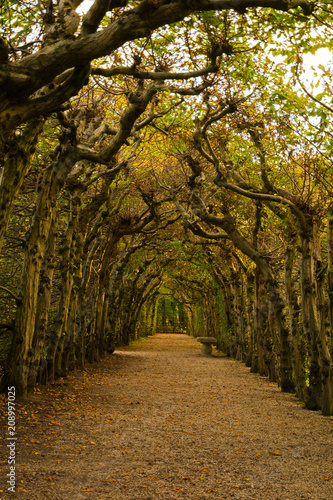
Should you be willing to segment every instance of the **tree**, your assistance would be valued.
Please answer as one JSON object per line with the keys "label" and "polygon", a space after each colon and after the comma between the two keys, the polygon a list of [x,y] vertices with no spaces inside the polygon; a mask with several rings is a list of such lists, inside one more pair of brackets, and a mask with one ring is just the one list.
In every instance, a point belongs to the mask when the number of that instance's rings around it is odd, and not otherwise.
{"label": "tree", "polygon": [[[285,77],[262,49],[279,37],[282,25],[285,35],[297,29],[304,50],[310,50],[310,35],[305,28],[320,26],[328,19],[324,2],[315,7],[305,0],[292,0],[281,3],[274,0],[240,0],[236,6],[221,0],[172,0],[112,1],[96,0],[81,19],[75,10],[82,2],[47,2],[48,7],[30,2],[8,2],[2,13],[6,28],[0,48],[1,148],[3,165],[0,186],[0,246],[4,244],[4,280],[1,290],[10,302],[2,324],[14,334],[3,383],[16,385],[22,395],[32,390],[37,379],[52,380],[77,364],[83,368],[86,356],[91,361],[98,360],[105,350],[134,338],[144,317],[153,326],[156,322],[158,289],[172,279],[178,286],[168,285],[187,320],[188,330],[195,335],[200,330],[216,334],[230,354],[258,365],[261,373],[278,379],[284,391],[292,389],[297,379],[297,390],[303,395],[308,355],[311,360],[310,388],[320,385],[313,406],[322,406],[320,390],[326,395],[326,413],[331,411],[330,355],[327,351],[325,265],[316,284],[314,266],[305,267],[310,255],[319,266],[320,238],[315,249],[309,246],[316,231],[317,201],[325,191],[313,188],[311,177],[313,170],[320,178],[320,168],[313,169],[315,153],[294,152],[301,147],[294,131],[302,106],[289,87],[282,93]],[[278,240],[263,225],[267,216],[282,240],[287,225],[286,296],[281,286],[281,267],[266,256],[269,251],[279,260],[282,256],[272,248]],[[294,361],[288,326],[296,346],[301,336],[295,320],[299,292],[304,303],[302,317],[307,338],[304,358]],[[267,166],[272,154],[288,156],[292,149],[293,159],[284,165],[292,165],[297,181],[289,178],[286,166],[281,187]],[[312,289],[294,287],[293,274],[297,263],[292,226],[296,219],[303,250],[302,283],[311,282]],[[27,241],[18,258],[23,269],[10,278],[9,239],[11,232]],[[27,215],[19,230],[16,217],[29,176],[41,189],[29,191],[28,200],[35,210]],[[190,260],[167,240],[184,240],[172,200],[194,238],[186,246]],[[279,133],[276,151],[261,134],[262,124]],[[296,165],[304,165],[310,160],[306,187],[300,195],[300,171]],[[189,276],[171,266],[178,257],[186,264]],[[301,129],[307,144],[311,143],[309,124]],[[300,58],[300,48],[288,47],[290,57]],[[312,117],[318,116],[317,108],[303,101]],[[200,248],[200,261],[193,262],[193,248]],[[283,123],[276,118],[279,113],[289,114],[293,115]],[[188,118],[195,113],[194,132]],[[325,148],[316,135],[317,150]],[[291,321],[287,319],[285,303],[289,306]],[[239,151],[245,167],[239,168]],[[188,202],[178,198],[186,191]],[[262,300],[269,289],[269,301]],[[282,168],[275,159],[274,168]],[[250,213],[251,225],[245,224]],[[307,316],[315,321],[308,325]]]}
{"label": "tree", "polygon": [[[255,328],[257,332],[277,328],[278,340],[272,341],[279,353],[281,388],[285,390],[293,390],[293,379],[297,380],[299,394],[305,394],[305,364],[309,363],[309,375],[306,402],[310,409],[322,408],[325,414],[331,414],[332,392],[330,368],[331,358],[328,346],[331,334],[328,329],[327,298],[324,276],[326,268],[323,264],[319,228],[320,215],[327,210],[323,197],[324,193],[307,178],[297,177],[299,165],[303,168],[310,164],[315,164],[318,153],[313,147],[309,150],[307,128],[303,132],[303,142],[282,129],[280,119],[272,111],[266,113],[257,108],[245,107],[240,99],[238,105],[230,109],[230,105],[214,106],[208,97],[206,101],[207,112],[196,119],[192,139],[187,140],[190,153],[182,154],[190,169],[188,185],[190,191],[189,204],[192,213],[175,199],[176,204],[187,227],[193,232],[207,238],[219,240],[228,237],[238,249],[255,263],[259,274],[256,283],[257,295],[264,304],[265,289],[269,298],[269,307],[266,314],[267,324],[262,327],[257,323]],[[242,222],[242,212],[238,198],[227,196],[228,191],[257,203],[258,226],[253,228],[256,233],[260,229],[264,205],[285,226],[287,235],[286,272],[285,277],[289,308],[292,319],[290,326],[295,348],[292,352],[287,322],[283,291],[276,276],[277,270],[272,267],[271,260],[264,249],[259,250],[256,241],[249,241],[249,225]],[[300,350],[300,335],[295,319],[297,305],[290,267],[294,259],[290,245],[297,230],[300,243],[299,267],[300,271],[300,302],[302,306],[302,316],[303,334],[306,340],[306,354]],[[223,229],[220,233],[208,233],[206,225]],[[293,119],[285,117],[285,123],[290,124]],[[274,314],[274,323],[270,318],[270,309]],[[297,176],[290,177],[291,167]],[[259,351],[259,367],[263,366]],[[243,162],[238,158],[243,151]],[[219,197],[220,189],[226,191]],[[247,207],[247,216],[252,208]],[[275,119],[279,125],[275,129]],[[216,186],[210,188],[209,182]]]}

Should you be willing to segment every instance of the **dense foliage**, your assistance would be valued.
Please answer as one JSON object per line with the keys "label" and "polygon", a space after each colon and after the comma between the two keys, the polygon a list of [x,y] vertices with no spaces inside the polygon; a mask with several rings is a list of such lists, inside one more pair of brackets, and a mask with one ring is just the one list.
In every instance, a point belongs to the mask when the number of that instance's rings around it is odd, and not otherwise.
{"label": "dense foliage", "polygon": [[0,358],[3,386],[13,385],[25,396],[39,383],[51,382],[74,367],[97,361],[106,352],[137,337],[163,329],[217,337],[220,350],[247,363],[251,369],[278,382],[284,391],[295,391],[308,407],[333,415],[332,329],[333,325],[333,244],[331,87],[332,77],[329,63],[309,69],[308,56],[324,50],[330,59],[332,15],[330,2],[240,0],[234,10],[231,2],[206,0],[106,0],[59,2],[1,1],[0,78],[1,168],[0,191],[0,240],[1,250],[0,289]]}

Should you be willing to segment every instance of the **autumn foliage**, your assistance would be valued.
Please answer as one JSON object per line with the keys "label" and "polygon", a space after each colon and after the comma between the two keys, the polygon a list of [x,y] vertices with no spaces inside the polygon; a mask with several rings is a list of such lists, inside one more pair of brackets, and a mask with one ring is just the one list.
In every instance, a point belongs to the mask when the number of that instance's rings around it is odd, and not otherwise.
{"label": "autumn foliage", "polygon": [[333,414],[332,334],[333,316],[333,249],[331,83],[330,66],[309,67],[309,55],[331,50],[332,17],[325,1],[314,4],[305,0],[285,2],[239,2],[235,11],[222,1],[185,2],[178,0],[96,2],[87,11],[83,2],[9,2],[1,11],[4,34],[0,45],[1,139],[0,222],[1,267],[0,272],[0,361],[3,387],[15,385],[19,394],[28,395],[38,384],[52,382],[74,368],[97,361],[120,345],[161,330],[184,332],[194,336],[216,336],[220,350],[246,363],[253,371],[278,382],[284,392],[295,392],[309,409],[321,409],[325,415]]}

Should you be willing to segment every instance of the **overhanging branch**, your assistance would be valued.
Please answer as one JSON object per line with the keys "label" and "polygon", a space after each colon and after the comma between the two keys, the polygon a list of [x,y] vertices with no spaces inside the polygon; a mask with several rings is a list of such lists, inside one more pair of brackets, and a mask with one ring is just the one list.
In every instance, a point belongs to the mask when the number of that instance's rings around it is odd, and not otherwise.
{"label": "overhanging branch", "polygon": [[5,287],[0,285],[0,290],[2,290],[4,291],[16,301],[17,303],[21,302],[21,299],[16,295],[9,289]]}
{"label": "overhanging branch", "polygon": [[127,67],[116,67],[108,69],[106,68],[92,68],[91,73],[93,75],[107,77],[122,75],[128,75],[138,79],[147,80],[159,81],[168,80],[185,80],[193,78],[201,77],[213,72],[217,71],[219,67],[215,62],[206,67],[199,70],[193,71],[181,72],[157,71],[155,72],[138,70],[135,66]]}

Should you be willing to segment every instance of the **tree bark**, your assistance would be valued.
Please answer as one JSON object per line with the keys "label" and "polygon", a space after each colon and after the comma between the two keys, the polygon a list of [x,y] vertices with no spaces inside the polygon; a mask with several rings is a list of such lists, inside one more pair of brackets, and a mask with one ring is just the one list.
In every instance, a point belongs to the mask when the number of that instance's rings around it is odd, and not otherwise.
{"label": "tree bark", "polygon": [[49,312],[51,303],[52,289],[52,285],[55,266],[55,259],[58,219],[56,213],[53,218],[45,253],[44,260],[40,278],[36,316],[36,320],[32,345],[34,353],[30,363],[28,383],[28,393],[34,389],[37,378],[44,382],[43,378],[47,372],[46,371],[47,362],[46,361],[46,354],[44,351],[48,328]]}
{"label": "tree bark", "polygon": [[75,233],[77,227],[78,217],[78,212],[80,204],[80,196],[75,192],[71,197],[69,210],[68,225],[60,248],[61,252],[60,275],[60,296],[55,324],[50,336],[47,359],[48,365],[48,376],[50,383],[54,383],[56,372],[61,373],[61,369],[63,348],[67,334],[69,309],[73,282],[73,261],[74,257],[73,253]]}
{"label": "tree bark", "polygon": [[[185,2],[181,0],[173,0],[172,2],[158,1],[153,4],[147,0],[143,0],[135,8],[120,12],[108,26],[103,29],[97,31],[97,25],[102,20],[97,17],[93,23],[85,17],[83,21],[83,27],[81,35],[77,37],[67,37],[44,47],[13,64],[1,64],[0,69],[1,82],[0,87],[0,98],[2,105],[0,109],[0,119],[2,123],[0,134],[2,140],[9,136],[11,131],[27,120],[30,116],[44,115],[56,110],[82,87],[86,79],[86,68],[92,60],[107,56],[130,40],[149,37],[152,31],[164,26],[179,22],[192,12],[232,9],[235,8],[224,0]],[[310,15],[313,9],[312,3],[305,0],[291,0],[283,2],[279,0],[258,0],[250,2],[246,0],[239,0],[236,8],[241,9],[249,7],[268,7],[284,11],[300,6],[306,15]],[[69,75],[65,74],[63,83],[60,78],[58,84],[47,94],[29,100],[30,97],[43,87],[53,82],[56,77],[62,75],[67,70],[71,70]],[[91,26],[88,30],[86,22]],[[90,11],[87,16],[92,16]]]}
{"label": "tree bark", "polygon": [[331,204],[328,209],[328,224],[327,231],[328,269],[328,309],[330,341],[329,345],[330,357],[331,361],[329,369],[329,375],[328,380],[329,390],[327,391],[330,395],[327,399],[327,401],[323,401],[323,412],[325,415],[329,415],[333,414],[333,408],[331,403],[333,396],[333,326],[333,204]]}
{"label": "tree bark", "polygon": [[15,199],[21,188],[24,178],[30,170],[31,164],[35,153],[38,140],[43,130],[44,120],[35,118],[25,125],[24,129],[17,138],[13,139],[4,154],[3,166],[0,178],[0,251],[2,249],[4,238],[12,211]]}
{"label": "tree bark", "polygon": [[321,371],[319,361],[319,353],[317,341],[319,333],[318,317],[316,303],[314,268],[313,228],[310,225],[309,232],[303,231],[300,235],[301,261],[300,266],[301,294],[301,301],[303,325],[304,334],[307,340],[309,357],[309,384],[307,392],[306,403],[307,408],[313,410],[321,409],[322,395],[322,390]]}
{"label": "tree bark", "polygon": [[11,379],[11,384],[16,386],[18,394],[26,396],[31,387],[28,383],[29,371],[31,364],[38,365],[40,356],[41,332],[35,332],[37,317],[38,294],[44,251],[49,235],[52,220],[55,215],[56,200],[64,179],[68,172],[66,163],[60,163],[60,168],[56,165],[50,165],[45,171],[36,203],[36,208],[25,249],[24,260],[18,294],[21,298],[17,308],[15,320],[15,332],[11,351],[7,362],[11,373],[4,376]]}
{"label": "tree bark", "polygon": [[322,261],[320,236],[319,231],[320,227],[319,220],[314,220],[314,251],[315,259],[316,281],[315,279],[316,287],[317,302],[319,325],[319,335],[317,340],[319,353],[319,359],[321,371],[322,393],[321,409],[323,414],[328,416],[333,414],[333,394],[332,359],[329,347],[330,336],[329,307],[326,295],[326,279],[325,267]]}
{"label": "tree bark", "polygon": [[265,340],[268,330],[268,316],[269,314],[268,309],[267,290],[265,286],[265,281],[262,275],[258,269],[256,269],[255,276],[255,289],[254,312],[255,316],[254,323],[254,327],[256,342],[256,359],[254,359],[251,371],[255,372],[256,364],[258,368],[257,372],[262,376],[268,376],[268,370],[265,361]]}
{"label": "tree bark", "polygon": [[296,235],[290,235],[288,239],[285,255],[285,263],[284,267],[285,275],[285,285],[286,295],[289,313],[289,323],[292,340],[291,344],[292,348],[292,359],[295,383],[296,394],[301,401],[305,401],[307,392],[306,381],[306,343],[301,330],[300,306],[297,292],[295,288],[293,276],[297,238]]}

